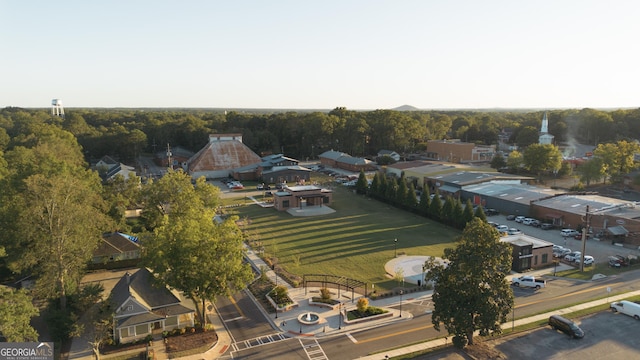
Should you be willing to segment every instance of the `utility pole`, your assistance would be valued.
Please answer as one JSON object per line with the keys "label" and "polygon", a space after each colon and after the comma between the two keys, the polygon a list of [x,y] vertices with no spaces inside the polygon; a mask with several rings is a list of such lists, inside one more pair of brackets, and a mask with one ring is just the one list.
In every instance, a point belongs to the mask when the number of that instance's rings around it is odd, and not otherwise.
{"label": "utility pole", "polygon": [[587,205],[586,208],[585,221],[585,225],[582,230],[582,242],[580,265],[580,271],[583,272],[584,270],[584,262],[586,247],[586,242],[588,231],[590,227],[590,218],[589,205]]}

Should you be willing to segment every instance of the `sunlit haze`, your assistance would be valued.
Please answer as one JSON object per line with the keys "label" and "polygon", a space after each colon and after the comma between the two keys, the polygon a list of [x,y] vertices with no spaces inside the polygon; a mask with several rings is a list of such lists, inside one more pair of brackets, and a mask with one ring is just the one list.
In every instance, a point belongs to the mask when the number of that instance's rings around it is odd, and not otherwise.
{"label": "sunlit haze", "polygon": [[163,107],[329,109],[341,106],[356,110],[393,108],[406,104],[422,109],[485,108],[615,108],[640,106],[640,50],[638,46],[640,2],[632,1],[322,1],[0,1],[0,71],[0,106],[49,107],[53,98],[60,98],[66,107]]}

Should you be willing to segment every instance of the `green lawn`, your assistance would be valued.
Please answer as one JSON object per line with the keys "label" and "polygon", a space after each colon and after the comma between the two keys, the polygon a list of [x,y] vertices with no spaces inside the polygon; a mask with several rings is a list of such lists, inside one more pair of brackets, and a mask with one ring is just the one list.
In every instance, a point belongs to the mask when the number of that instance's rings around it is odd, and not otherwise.
{"label": "green lawn", "polygon": [[[285,212],[279,212],[271,208],[262,208],[256,205],[243,206],[226,210],[252,221],[246,228],[251,243],[262,243],[267,254],[277,256],[279,265],[295,275],[314,274],[329,274],[352,278],[371,284],[376,284],[376,289],[389,289],[397,285],[385,275],[384,264],[394,256],[394,239],[398,238],[397,245],[397,254],[442,256],[444,248],[453,246],[452,242],[460,235],[460,231],[411,213],[399,210],[386,204],[355,194],[343,187],[335,187],[334,192],[334,202],[331,207],[337,211],[333,214],[314,217],[294,217]],[[242,197],[238,202],[243,203]]]}

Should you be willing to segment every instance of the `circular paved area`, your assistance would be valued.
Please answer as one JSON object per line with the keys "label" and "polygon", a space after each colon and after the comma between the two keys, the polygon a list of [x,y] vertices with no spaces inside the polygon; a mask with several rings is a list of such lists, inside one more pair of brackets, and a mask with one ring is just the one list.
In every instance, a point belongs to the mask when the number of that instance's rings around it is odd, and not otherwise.
{"label": "circular paved area", "polygon": [[[430,256],[400,256],[389,261],[385,265],[385,271],[392,276],[395,277],[397,273],[401,271],[405,281],[410,283],[417,284],[418,280],[422,281],[423,271],[422,267],[426,260],[430,258]],[[435,257],[436,261],[442,264],[445,260]]]}

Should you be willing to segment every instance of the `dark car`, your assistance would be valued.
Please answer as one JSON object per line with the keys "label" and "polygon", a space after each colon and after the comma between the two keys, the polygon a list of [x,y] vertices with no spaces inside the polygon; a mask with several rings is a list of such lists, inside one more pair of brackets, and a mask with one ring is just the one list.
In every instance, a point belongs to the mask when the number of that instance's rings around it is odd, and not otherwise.
{"label": "dark car", "polygon": [[552,329],[561,331],[574,338],[584,338],[584,331],[574,323],[574,322],[559,315],[551,315],[548,322]]}
{"label": "dark car", "polygon": [[517,215],[510,214],[512,215],[508,215],[506,218],[506,220],[510,220],[511,221],[515,220],[516,216]]}
{"label": "dark car", "polygon": [[540,226],[541,229],[546,230],[553,229],[554,227],[554,225],[549,223],[542,223]]}
{"label": "dark car", "polygon": [[495,209],[491,208],[487,208],[489,209],[485,209],[485,211],[484,211],[487,216],[492,216],[500,214],[498,213],[500,212]]}
{"label": "dark car", "polygon": [[629,265],[627,258],[621,255],[613,255],[613,257],[617,259],[617,261],[621,266],[625,266]]}

